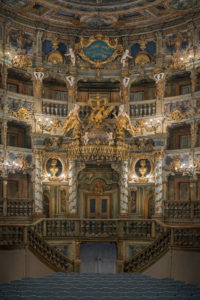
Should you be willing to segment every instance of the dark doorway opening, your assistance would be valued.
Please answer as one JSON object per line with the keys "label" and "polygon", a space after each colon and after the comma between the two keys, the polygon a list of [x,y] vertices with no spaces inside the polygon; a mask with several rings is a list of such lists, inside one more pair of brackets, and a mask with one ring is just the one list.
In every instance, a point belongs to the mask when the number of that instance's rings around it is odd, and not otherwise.
{"label": "dark doorway opening", "polygon": [[81,244],[81,249],[80,254],[82,262],[81,269],[81,273],[116,273],[116,263],[117,255],[116,244],[111,242],[86,242]]}

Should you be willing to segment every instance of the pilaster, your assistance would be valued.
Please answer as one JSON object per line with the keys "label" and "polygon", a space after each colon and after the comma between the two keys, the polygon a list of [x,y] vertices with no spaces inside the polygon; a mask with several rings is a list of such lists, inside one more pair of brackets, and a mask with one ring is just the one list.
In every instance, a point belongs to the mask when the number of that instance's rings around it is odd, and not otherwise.
{"label": "pilaster", "polygon": [[43,215],[43,197],[42,178],[42,153],[41,151],[37,151],[36,153],[35,151],[35,172],[34,191],[35,209],[35,214],[39,216]]}
{"label": "pilaster", "polygon": [[128,171],[129,173],[128,165],[128,161],[122,161],[121,164],[120,182],[120,217],[124,217],[128,215]]}
{"label": "pilaster", "polygon": [[68,200],[69,205],[68,207],[69,215],[72,217],[76,217],[77,215],[77,177],[76,166],[76,162],[74,161],[69,161],[69,202]]}
{"label": "pilaster", "polygon": [[155,217],[162,217],[163,211],[163,189],[162,174],[162,170],[163,160],[162,156],[157,156],[155,160]]}

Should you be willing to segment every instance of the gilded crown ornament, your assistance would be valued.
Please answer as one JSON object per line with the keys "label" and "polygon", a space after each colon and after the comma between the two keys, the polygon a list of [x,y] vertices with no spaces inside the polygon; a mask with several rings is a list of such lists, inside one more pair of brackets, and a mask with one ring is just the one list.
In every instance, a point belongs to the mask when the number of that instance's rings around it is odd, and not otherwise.
{"label": "gilded crown ornament", "polygon": [[88,102],[89,106],[92,108],[92,112],[89,117],[89,123],[90,125],[94,125],[97,129],[98,128],[102,125],[102,121],[106,118],[107,118],[114,108],[114,106],[112,106],[106,107],[108,103],[108,99],[106,98],[100,98],[100,96],[98,93],[96,99],[89,99]]}

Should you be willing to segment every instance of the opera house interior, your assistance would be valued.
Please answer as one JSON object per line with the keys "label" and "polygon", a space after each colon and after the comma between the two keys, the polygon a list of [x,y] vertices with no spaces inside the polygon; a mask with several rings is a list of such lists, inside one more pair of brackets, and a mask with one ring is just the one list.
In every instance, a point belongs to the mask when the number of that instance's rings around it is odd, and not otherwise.
{"label": "opera house interior", "polygon": [[120,276],[137,273],[141,276],[151,276],[155,278],[168,278],[200,285],[200,0],[35,0],[0,0],[0,7],[0,281],[8,282],[28,277],[36,278],[59,272],[79,274],[109,273]]}

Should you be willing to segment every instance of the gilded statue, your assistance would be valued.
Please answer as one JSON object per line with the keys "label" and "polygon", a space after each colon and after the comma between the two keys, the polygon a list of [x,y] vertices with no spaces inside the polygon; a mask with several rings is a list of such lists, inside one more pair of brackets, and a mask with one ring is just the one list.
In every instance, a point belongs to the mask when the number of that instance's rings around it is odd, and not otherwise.
{"label": "gilded statue", "polygon": [[101,126],[103,120],[108,117],[111,112],[114,108],[114,106],[110,106],[106,108],[108,101],[106,98],[101,99],[99,94],[98,94],[96,99],[89,99],[88,103],[92,109],[92,112],[89,117],[89,125],[94,124],[95,127],[98,128]]}
{"label": "gilded statue", "polygon": [[57,172],[59,171],[58,167],[57,166],[57,160],[56,159],[52,159],[51,164],[49,169],[53,177],[55,177]]}
{"label": "gilded statue", "polygon": [[66,120],[62,128],[65,133],[68,133],[71,129],[73,130],[73,134],[76,139],[79,139],[81,136],[81,125],[79,117],[79,110],[80,106],[77,104],[75,104],[75,106],[69,113],[66,118]]}
{"label": "gilded statue", "polygon": [[36,71],[35,73],[34,71],[34,78],[35,76],[34,85],[34,97],[38,98],[40,99],[43,93],[43,81],[44,73],[40,71]]}
{"label": "gilded statue", "polygon": [[147,171],[146,160],[142,159],[140,161],[140,168],[138,170],[142,177],[144,177]]}
{"label": "gilded statue", "polygon": [[165,88],[165,77],[164,73],[158,73],[160,74],[155,74],[154,76],[156,83],[156,98],[158,99],[162,99],[164,98]]}
{"label": "gilded statue", "polygon": [[131,123],[130,117],[128,115],[124,110],[124,105],[120,105],[119,107],[119,111],[117,116],[116,117],[115,121],[116,127],[116,135],[117,139],[122,139],[124,136],[124,131],[127,130],[131,135],[135,135],[136,129]]}

